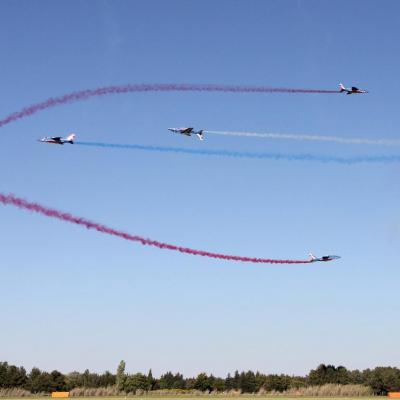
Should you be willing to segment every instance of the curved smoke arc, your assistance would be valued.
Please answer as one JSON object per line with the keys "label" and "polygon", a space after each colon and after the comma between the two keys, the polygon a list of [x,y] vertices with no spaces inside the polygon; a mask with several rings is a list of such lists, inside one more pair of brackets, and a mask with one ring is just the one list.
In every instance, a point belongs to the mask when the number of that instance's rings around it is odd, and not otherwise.
{"label": "curved smoke arc", "polygon": [[10,194],[4,194],[0,193],[0,202],[4,205],[9,205],[63,221],[82,226],[88,229],[92,229],[102,233],[121,238],[128,241],[137,242],[143,245],[153,246],[161,249],[165,249],[187,254],[229,261],[235,261],[262,264],[308,264],[313,261],[307,260],[271,259],[231,255],[223,254],[183,247],[158,241],[127,233],[90,220],[51,208],[45,206],[38,203],[28,201]]}
{"label": "curved smoke arc", "polygon": [[241,86],[229,85],[207,84],[175,84],[132,84],[116,86],[110,86],[84,90],[74,92],[57,97],[53,97],[41,102],[26,107],[21,110],[12,113],[0,120],[0,128],[17,120],[28,117],[41,111],[58,106],[85,100],[95,97],[117,94],[121,94],[137,92],[214,92],[237,93],[279,93],[330,94],[341,93],[335,90],[306,89],[284,88],[276,88],[260,86]]}

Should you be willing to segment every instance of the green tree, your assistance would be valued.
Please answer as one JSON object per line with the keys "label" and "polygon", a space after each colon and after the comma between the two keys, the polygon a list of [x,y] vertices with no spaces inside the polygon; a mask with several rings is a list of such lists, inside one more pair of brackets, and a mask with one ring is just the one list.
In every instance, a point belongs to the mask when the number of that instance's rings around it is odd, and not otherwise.
{"label": "green tree", "polygon": [[162,389],[172,389],[173,387],[174,380],[174,376],[172,372],[168,371],[168,372],[162,375],[161,376],[158,383],[159,383],[159,388]]}
{"label": "green tree", "polygon": [[22,367],[17,367],[13,365],[10,365],[6,362],[0,364],[0,387],[7,388],[22,388],[26,387],[27,383],[27,377],[26,370]]}
{"label": "green tree", "polygon": [[120,391],[124,390],[124,387],[126,378],[125,369],[126,365],[124,360],[121,360],[118,366],[116,376],[116,385],[118,390]]}
{"label": "green tree", "polygon": [[51,379],[51,391],[65,391],[67,387],[66,388],[66,383],[65,376],[60,372],[56,370],[54,370],[50,373]]}
{"label": "green tree", "polygon": [[76,371],[74,371],[66,375],[66,382],[68,389],[68,390],[72,390],[73,388],[82,387],[83,387],[83,381],[82,374]]}
{"label": "green tree", "polygon": [[183,377],[183,375],[178,373],[174,375],[173,373],[169,371],[165,374],[162,375],[158,381],[158,387],[161,389],[185,389],[186,385],[185,380]]}
{"label": "green tree", "polygon": [[398,368],[388,367],[378,367],[373,370],[369,370],[365,371],[366,383],[374,390],[375,394],[380,395],[385,395],[391,391],[400,391],[400,371]]}
{"label": "green tree", "polygon": [[288,376],[283,374],[279,375],[275,374],[270,374],[265,377],[263,387],[266,391],[275,391],[282,392],[286,390],[290,387],[291,382],[291,378]]}
{"label": "green tree", "polygon": [[125,380],[124,387],[125,392],[130,393],[128,392],[135,393],[138,389],[146,391],[148,390],[148,384],[147,377],[143,374],[139,373],[135,373],[137,374],[127,376]]}
{"label": "green tree", "polygon": [[240,388],[240,375],[237,369],[234,374],[233,381],[233,387],[235,390],[239,390]]}
{"label": "green tree", "polygon": [[1,362],[0,365],[0,388],[4,388],[8,387],[8,363],[6,362]]}
{"label": "green tree", "polygon": [[156,384],[156,380],[154,379],[152,374],[152,370],[150,369],[147,376],[147,390],[153,390]]}
{"label": "green tree", "polygon": [[254,372],[250,371],[246,372],[242,372],[240,375],[240,388],[243,394],[244,393],[254,393],[258,391],[256,378]]}
{"label": "green tree", "polygon": [[116,381],[116,376],[108,371],[105,372],[105,373],[99,376],[99,386],[102,387],[112,386],[115,385]]}
{"label": "green tree", "polygon": [[194,388],[201,391],[205,392],[206,391],[212,391],[213,389],[212,381],[212,377],[208,377],[206,373],[200,373],[197,377],[195,381]]}
{"label": "green tree", "polygon": [[358,370],[352,370],[354,371],[349,371],[349,375],[350,383],[355,384],[365,384],[364,378],[363,377],[363,373]]}
{"label": "green tree", "polygon": [[337,367],[330,365],[320,364],[316,370],[311,370],[308,376],[308,381],[310,385],[321,385],[329,383],[338,384],[346,384],[350,382],[351,376],[345,367],[341,366]]}
{"label": "green tree", "polygon": [[306,380],[306,378],[301,376],[287,376],[287,382],[289,383],[289,387],[292,388],[296,388],[305,387],[307,383]]}
{"label": "green tree", "polygon": [[88,386],[89,388],[90,374],[90,373],[88,369],[86,369],[82,375],[82,379],[83,387],[87,388]]}
{"label": "green tree", "polygon": [[28,376],[28,383],[27,388],[33,393],[48,392],[50,391],[51,381],[49,374],[46,373],[41,371],[38,368],[34,367]]}
{"label": "green tree", "polygon": [[226,390],[225,382],[226,381],[222,378],[213,377],[213,383],[212,381],[213,390],[215,390],[219,392],[222,392]]}
{"label": "green tree", "polygon": [[49,373],[40,371],[38,368],[33,368],[30,374],[29,375],[29,383],[28,385],[31,392],[36,393],[46,392],[47,393],[51,392],[53,389],[53,383],[51,375]]}

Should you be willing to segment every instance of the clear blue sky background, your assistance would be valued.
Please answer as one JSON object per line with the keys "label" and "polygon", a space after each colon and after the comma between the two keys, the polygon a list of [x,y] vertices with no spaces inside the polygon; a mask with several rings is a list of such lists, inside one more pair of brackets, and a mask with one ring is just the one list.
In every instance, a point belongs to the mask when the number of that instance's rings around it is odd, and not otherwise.
{"label": "clear blue sky background", "polygon": [[304,374],[321,362],[363,368],[385,365],[400,366],[398,281],[400,277],[398,254],[400,235],[399,166],[370,164],[351,166],[298,162],[213,158],[67,146],[45,146],[35,141],[42,136],[76,132],[80,140],[244,150],[335,155],[397,154],[395,149],[209,136],[204,142],[168,133],[166,127],[191,125],[210,130],[327,134],[347,137],[398,138],[400,3],[396,1],[70,1],[2,1],[0,5],[0,108],[2,117],[27,105],[76,90],[114,84],[137,83],[213,83],[335,89],[339,81],[371,90],[369,96],[264,94],[160,93],[116,95],[55,108],[6,126],[0,130],[0,189],[131,232],[180,245],[242,255],[279,258],[305,258],[308,252],[339,254],[344,258],[335,263],[292,266],[254,265],[210,260],[142,246],[8,207],[0,206],[0,344],[0,359],[20,365],[65,371],[89,369],[97,371],[114,370],[121,359],[126,359],[128,371],[180,371],[189,376],[204,371],[222,375],[237,369]]}

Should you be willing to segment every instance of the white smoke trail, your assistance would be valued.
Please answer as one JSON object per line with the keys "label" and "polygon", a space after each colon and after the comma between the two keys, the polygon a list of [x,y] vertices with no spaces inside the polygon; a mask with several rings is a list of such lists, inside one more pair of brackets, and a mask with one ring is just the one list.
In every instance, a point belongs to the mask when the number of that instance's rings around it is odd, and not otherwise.
{"label": "white smoke trail", "polygon": [[298,134],[267,133],[245,132],[217,131],[204,131],[205,133],[210,134],[244,137],[252,137],[268,139],[280,139],[287,140],[308,141],[331,142],[342,144],[369,145],[394,146],[400,146],[400,139],[374,139],[352,138],[339,137],[335,136],[330,136]]}

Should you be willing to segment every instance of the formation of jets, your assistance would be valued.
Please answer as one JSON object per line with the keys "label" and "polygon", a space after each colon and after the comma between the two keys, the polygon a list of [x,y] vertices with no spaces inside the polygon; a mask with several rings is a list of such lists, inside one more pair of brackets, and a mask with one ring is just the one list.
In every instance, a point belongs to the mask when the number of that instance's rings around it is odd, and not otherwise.
{"label": "formation of jets", "polygon": [[71,134],[65,138],[59,136],[49,137],[45,137],[39,140],[39,142],[51,144],[57,144],[62,145],[66,143],[68,143],[73,144],[75,140],[76,136],[75,134]]}
{"label": "formation of jets", "polygon": [[316,257],[311,253],[309,254],[310,258],[310,262],[326,262],[339,259],[342,257],[335,255],[325,255],[321,257]]}
{"label": "formation of jets", "polygon": [[[73,144],[75,140],[76,136],[75,134],[71,134],[65,138],[59,136],[49,137],[45,137],[39,140],[39,142],[51,144],[58,144],[62,145],[66,143]],[[200,141],[204,140],[204,130],[195,131],[193,127],[183,127],[179,128],[168,128],[169,131],[187,136],[196,135]],[[346,95],[357,94],[362,94],[369,93],[368,91],[360,89],[356,87],[346,88],[341,82],[339,85],[339,92],[348,94]]]}
{"label": "formation of jets", "polygon": [[[73,144],[76,138],[76,134],[71,134],[66,137],[57,136],[49,137],[44,137],[38,141],[42,143],[63,145],[67,143]],[[168,128],[169,131],[187,136],[196,135],[199,140],[204,140],[204,131],[202,130],[195,131],[193,127],[183,127],[181,128]],[[346,95],[357,94],[361,94],[368,93],[368,91],[360,89],[356,87],[346,88],[341,82],[339,85],[339,92],[348,94]],[[317,257],[310,253],[310,262],[326,262],[339,259],[341,256],[333,255],[325,255],[321,257]]]}
{"label": "formation of jets", "polygon": [[168,128],[168,130],[174,133],[178,133],[183,135],[190,136],[193,134],[197,136],[199,139],[200,140],[204,140],[203,130],[195,131],[193,127],[184,127],[182,128]]}

